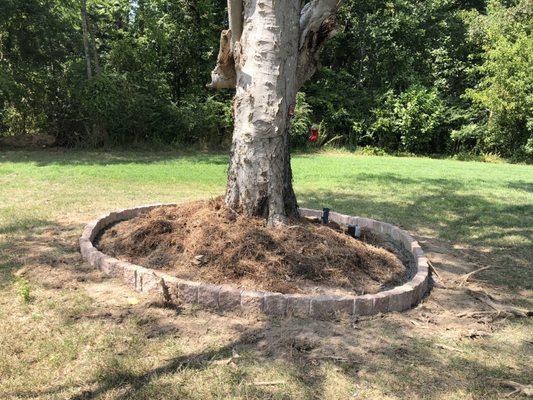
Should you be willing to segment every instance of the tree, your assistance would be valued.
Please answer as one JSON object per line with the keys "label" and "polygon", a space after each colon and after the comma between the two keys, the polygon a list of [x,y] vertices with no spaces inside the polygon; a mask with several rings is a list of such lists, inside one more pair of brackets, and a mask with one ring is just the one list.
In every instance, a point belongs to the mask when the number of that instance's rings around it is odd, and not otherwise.
{"label": "tree", "polygon": [[333,34],[335,25],[335,14],[342,0],[314,0],[304,5],[298,0],[228,0],[229,30],[222,32],[219,56],[209,86],[215,88],[226,88],[237,87],[234,102],[234,127],[231,156],[225,200],[229,207],[246,215],[267,217],[270,225],[284,223],[289,216],[297,215],[297,205],[292,183],[289,146],[290,112],[294,107],[298,90],[316,71],[319,53],[326,39]]}
{"label": "tree", "polygon": [[85,55],[87,75],[88,80],[92,79],[92,69],[91,62],[89,45],[88,22],[87,13],[86,0],[82,0],[81,3],[82,30],[83,43]]}
{"label": "tree", "polygon": [[485,146],[488,150],[497,152],[505,156],[519,158],[533,158],[533,37],[531,32],[533,12],[532,2],[525,0],[521,0],[510,6],[499,0],[491,0],[488,5],[488,13],[476,15],[471,24],[472,35],[482,42],[484,52],[482,53],[483,62],[476,71],[480,74],[478,84],[474,89],[467,91],[467,95],[487,113],[487,133],[484,138]]}

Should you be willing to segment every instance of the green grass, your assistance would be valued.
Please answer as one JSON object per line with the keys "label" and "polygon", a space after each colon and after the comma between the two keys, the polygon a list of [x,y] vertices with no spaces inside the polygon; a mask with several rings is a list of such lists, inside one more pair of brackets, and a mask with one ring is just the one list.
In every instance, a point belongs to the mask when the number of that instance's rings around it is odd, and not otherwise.
{"label": "green grass", "polygon": [[[330,398],[394,399],[399,398],[457,399],[500,398],[507,390],[494,382],[501,378],[527,383],[532,381],[531,323],[527,320],[500,321],[488,325],[490,336],[469,340],[463,331],[485,328],[477,322],[454,318],[456,313],[473,305],[457,294],[435,289],[425,303],[409,313],[360,322],[355,329],[347,323],[274,320],[218,315],[192,309],[177,311],[151,306],[148,298],[133,307],[126,298],[139,295],[89,269],[77,253],[76,240],[84,223],[111,209],[147,203],[172,202],[217,196],[224,192],[227,157],[215,154],[139,153],[112,153],[46,151],[0,153],[0,380],[0,398],[239,398]],[[327,153],[293,157],[295,187],[300,205],[315,208],[328,207],[348,214],[368,216],[404,227],[418,238],[434,264],[445,277],[453,277],[484,265],[492,268],[478,275],[483,288],[496,292],[506,301],[528,306],[533,287],[533,166],[496,164],[422,158],[377,157]],[[20,301],[16,275],[24,275],[31,289],[31,302]],[[294,338],[304,335],[317,342],[309,352],[294,350]],[[229,356],[233,348],[241,354],[235,366],[212,362]],[[253,380],[284,380],[281,385],[256,386]],[[436,342],[458,348],[460,352],[445,352],[435,347]],[[333,352],[351,360],[338,362],[324,356]],[[425,328],[411,322],[427,317],[434,320]],[[308,362],[315,353],[321,355],[316,362]]]}

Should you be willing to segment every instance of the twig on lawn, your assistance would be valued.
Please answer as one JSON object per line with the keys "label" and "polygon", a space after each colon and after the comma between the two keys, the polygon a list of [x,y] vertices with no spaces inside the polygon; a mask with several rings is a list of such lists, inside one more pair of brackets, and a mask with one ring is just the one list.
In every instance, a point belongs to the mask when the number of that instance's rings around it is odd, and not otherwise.
{"label": "twig on lawn", "polygon": [[437,276],[440,281],[442,281],[442,277],[440,275],[437,270],[429,259],[427,261],[429,266],[433,273]]}
{"label": "twig on lawn", "polygon": [[435,347],[443,349],[457,352],[464,353],[464,351],[460,349],[454,347],[439,343],[437,343],[436,342]]}
{"label": "twig on lawn", "polygon": [[479,318],[494,315],[494,311],[478,311],[468,312],[464,311],[457,314],[456,313],[456,317],[463,318]]}
{"label": "twig on lawn", "polygon": [[458,286],[461,287],[466,284],[469,278],[470,278],[475,274],[480,272],[491,268],[491,266],[487,266],[480,268],[466,274],[460,277],[459,281]]}
{"label": "twig on lawn", "polygon": [[325,356],[321,356],[309,357],[316,360],[324,359],[328,359],[336,361],[346,362],[350,361],[346,358],[341,356],[329,355],[323,355]]}
{"label": "twig on lawn", "polygon": [[414,320],[410,320],[411,323],[416,326],[426,329],[428,329],[428,327],[426,323],[424,326],[424,324],[418,321]]}
{"label": "twig on lawn", "polygon": [[277,380],[279,381],[255,381],[252,383],[256,386],[267,386],[280,385],[285,384],[285,381],[281,380]]}
{"label": "twig on lawn", "polygon": [[467,337],[471,339],[481,338],[490,336],[490,332],[478,330],[476,329],[472,329],[467,332],[467,333],[462,335],[463,337]]}
{"label": "twig on lawn", "polygon": [[533,316],[533,310],[524,309],[514,306],[497,303],[493,297],[484,291],[480,290],[475,290],[467,288],[466,292],[473,297],[492,308],[496,312],[497,316],[522,317],[528,317]]}
{"label": "twig on lawn", "polygon": [[229,365],[231,364],[241,356],[233,349],[232,348],[232,353],[231,357],[223,359],[215,360],[211,362],[215,365]]}
{"label": "twig on lawn", "polygon": [[506,397],[509,397],[516,394],[521,394],[526,396],[529,397],[533,396],[533,385],[524,385],[513,381],[507,380],[502,380],[498,379],[495,381],[497,381],[502,384],[501,385],[512,388],[514,390],[506,395]]}

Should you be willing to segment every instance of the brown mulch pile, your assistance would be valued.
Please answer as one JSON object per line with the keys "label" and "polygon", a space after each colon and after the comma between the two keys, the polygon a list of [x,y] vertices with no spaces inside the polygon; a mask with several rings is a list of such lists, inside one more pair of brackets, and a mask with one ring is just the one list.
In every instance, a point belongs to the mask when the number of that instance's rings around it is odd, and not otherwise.
{"label": "brown mulch pile", "polygon": [[[225,207],[222,198],[208,201],[197,201],[170,207],[157,208],[130,220],[121,222],[105,230],[98,242],[99,249],[109,255],[146,267],[163,269],[182,278],[219,284],[226,283],[250,289],[267,290],[288,293],[304,293],[316,291],[316,287],[339,288],[358,293],[374,293],[384,288],[400,284],[407,279],[408,270],[401,260],[402,254],[393,248],[386,239],[366,232],[362,241],[348,236],[335,223],[328,226],[302,218],[291,222],[283,228],[269,228],[263,219],[249,218],[233,213]],[[387,249],[368,244],[364,241],[383,246]]]}

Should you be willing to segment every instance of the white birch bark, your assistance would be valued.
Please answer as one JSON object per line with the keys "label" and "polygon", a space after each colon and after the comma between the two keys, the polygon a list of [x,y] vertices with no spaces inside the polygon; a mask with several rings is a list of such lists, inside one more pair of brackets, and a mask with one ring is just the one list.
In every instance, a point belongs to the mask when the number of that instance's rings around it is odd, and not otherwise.
{"label": "white birch bark", "polygon": [[339,0],[314,0],[302,8],[300,0],[228,0],[230,30],[223,32],[217,65],[212,75],[211,87],[220,88],[237,87],[234,102],[234,130],[226,196],[226,202],[229,207],[250,216],[265,216],[271,225],[285,222],[286,218],[297,214],[297,205],[292,186],[292,176],[290,164],[289,143],[290,120],[288,116],[289,107],[295,104],[296,94],[301,85],[315,72],[318,60],[318,54],[325,40],[333,31],[334,22],[332,18],[339,5]]}

